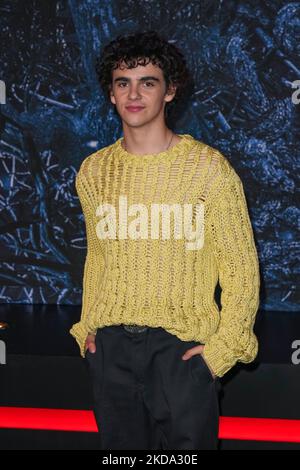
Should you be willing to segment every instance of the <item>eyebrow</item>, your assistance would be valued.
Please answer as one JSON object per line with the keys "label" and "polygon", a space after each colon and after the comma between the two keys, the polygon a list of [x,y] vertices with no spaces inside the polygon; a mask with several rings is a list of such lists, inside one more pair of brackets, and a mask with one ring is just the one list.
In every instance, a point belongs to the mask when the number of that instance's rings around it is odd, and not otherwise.
{"label": "eyebrow", "polygon": [[[144,76],[139,79],[139,81],[144,81],[153,80],[159,82],[160,82],[160,79],[156,77],[152,76]],[[126,77],[118,77],[114,79],[114,83],[120,81],[127,81],[127,82],[131,80],[130,78]]]}

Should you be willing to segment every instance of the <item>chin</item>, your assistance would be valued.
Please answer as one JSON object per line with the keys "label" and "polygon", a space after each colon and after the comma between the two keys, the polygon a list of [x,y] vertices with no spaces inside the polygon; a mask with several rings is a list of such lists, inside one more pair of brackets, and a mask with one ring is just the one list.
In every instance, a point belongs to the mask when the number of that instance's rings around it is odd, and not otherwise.
{"label": "chin", "polygon": [[128,119],[127,115],[125,119],[122,118],[122,121],[129,127],[134,127],[132,128],[144,126],[150,122],[149,120],[141,119]]}

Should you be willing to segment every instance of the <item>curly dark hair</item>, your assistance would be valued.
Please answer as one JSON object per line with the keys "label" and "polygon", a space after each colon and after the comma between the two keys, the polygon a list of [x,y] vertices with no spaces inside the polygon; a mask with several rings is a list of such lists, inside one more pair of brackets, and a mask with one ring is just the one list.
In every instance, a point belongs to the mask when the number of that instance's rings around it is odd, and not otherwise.
{"label": "curly dark hair", "polygon": [[188,90],[192,85],[192,78],[188,69],[184,55],[177,47],[155,31],[154,30],[142,31],[125,35],[119,35],[113,40],[104,46],[101,56],[97,58],[95,68],[99,82],[106,98],[109,99],[110,92],[110,88],[112,84],[112,71],[117,68],[123,60],[128,68],[134,68],[139,65],[146,65],[151,62],[154,65],[158,65],[162,70],[166,85],[166,90],[171,84],[176,86],[176,93],[172,101],[166,103],[165,110],[165,117],[168,118],[173,112],[179,101],[184,97]]}

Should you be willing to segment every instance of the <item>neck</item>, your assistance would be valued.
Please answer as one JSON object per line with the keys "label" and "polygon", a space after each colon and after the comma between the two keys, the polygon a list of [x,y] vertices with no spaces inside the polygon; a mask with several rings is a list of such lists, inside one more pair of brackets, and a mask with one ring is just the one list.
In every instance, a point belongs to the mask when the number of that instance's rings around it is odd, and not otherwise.
{"label": "neck", "polygon": [[177,143],[181,140],[179,137],[166,127],[152,130],[147,130],[128,128],[123,128],[124,134],[124,138],[122,143],[122,147],[128,152],[137,155],[156,154],[169,149],[173,147]]}

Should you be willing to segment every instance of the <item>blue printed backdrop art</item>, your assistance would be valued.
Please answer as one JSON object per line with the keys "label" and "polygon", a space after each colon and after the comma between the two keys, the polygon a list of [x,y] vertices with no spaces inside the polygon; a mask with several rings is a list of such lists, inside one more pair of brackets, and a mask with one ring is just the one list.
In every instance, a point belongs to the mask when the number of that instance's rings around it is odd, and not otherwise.
{"label": "blue printed backdrop art", "polygon": [[188,133],[220,150],[230,160],[243,182],[261,265],[261,309],[296,311],[298,302],[296,288],[298,254],[297,229],[299,210],[296,205],[297,161],[300,153],[299,132],[299,104],[292,102],[293,82],[300,79],[300,3],[276,0],[258,1],[142,1],[68,0],[38,1],[2,0],[0,7],[1,63],[0,78],[6,84],[6,103],[0,105],[0,168],[1,254],[0,278],[2,303],[36,303],[81,304],[83,266],[86,250],[85,227],[80,204],[75,191],[74,180],[81,162],[90,153],[115,141],[122,133],[121,123],[112,106],[108,106],[98,83],[94,67],[95,60],[105,43],[122,33],[126,34],[141,29],[155,29],[165,35],[185,52],[195,82],[191,96],[172,124],[174,132]]}

